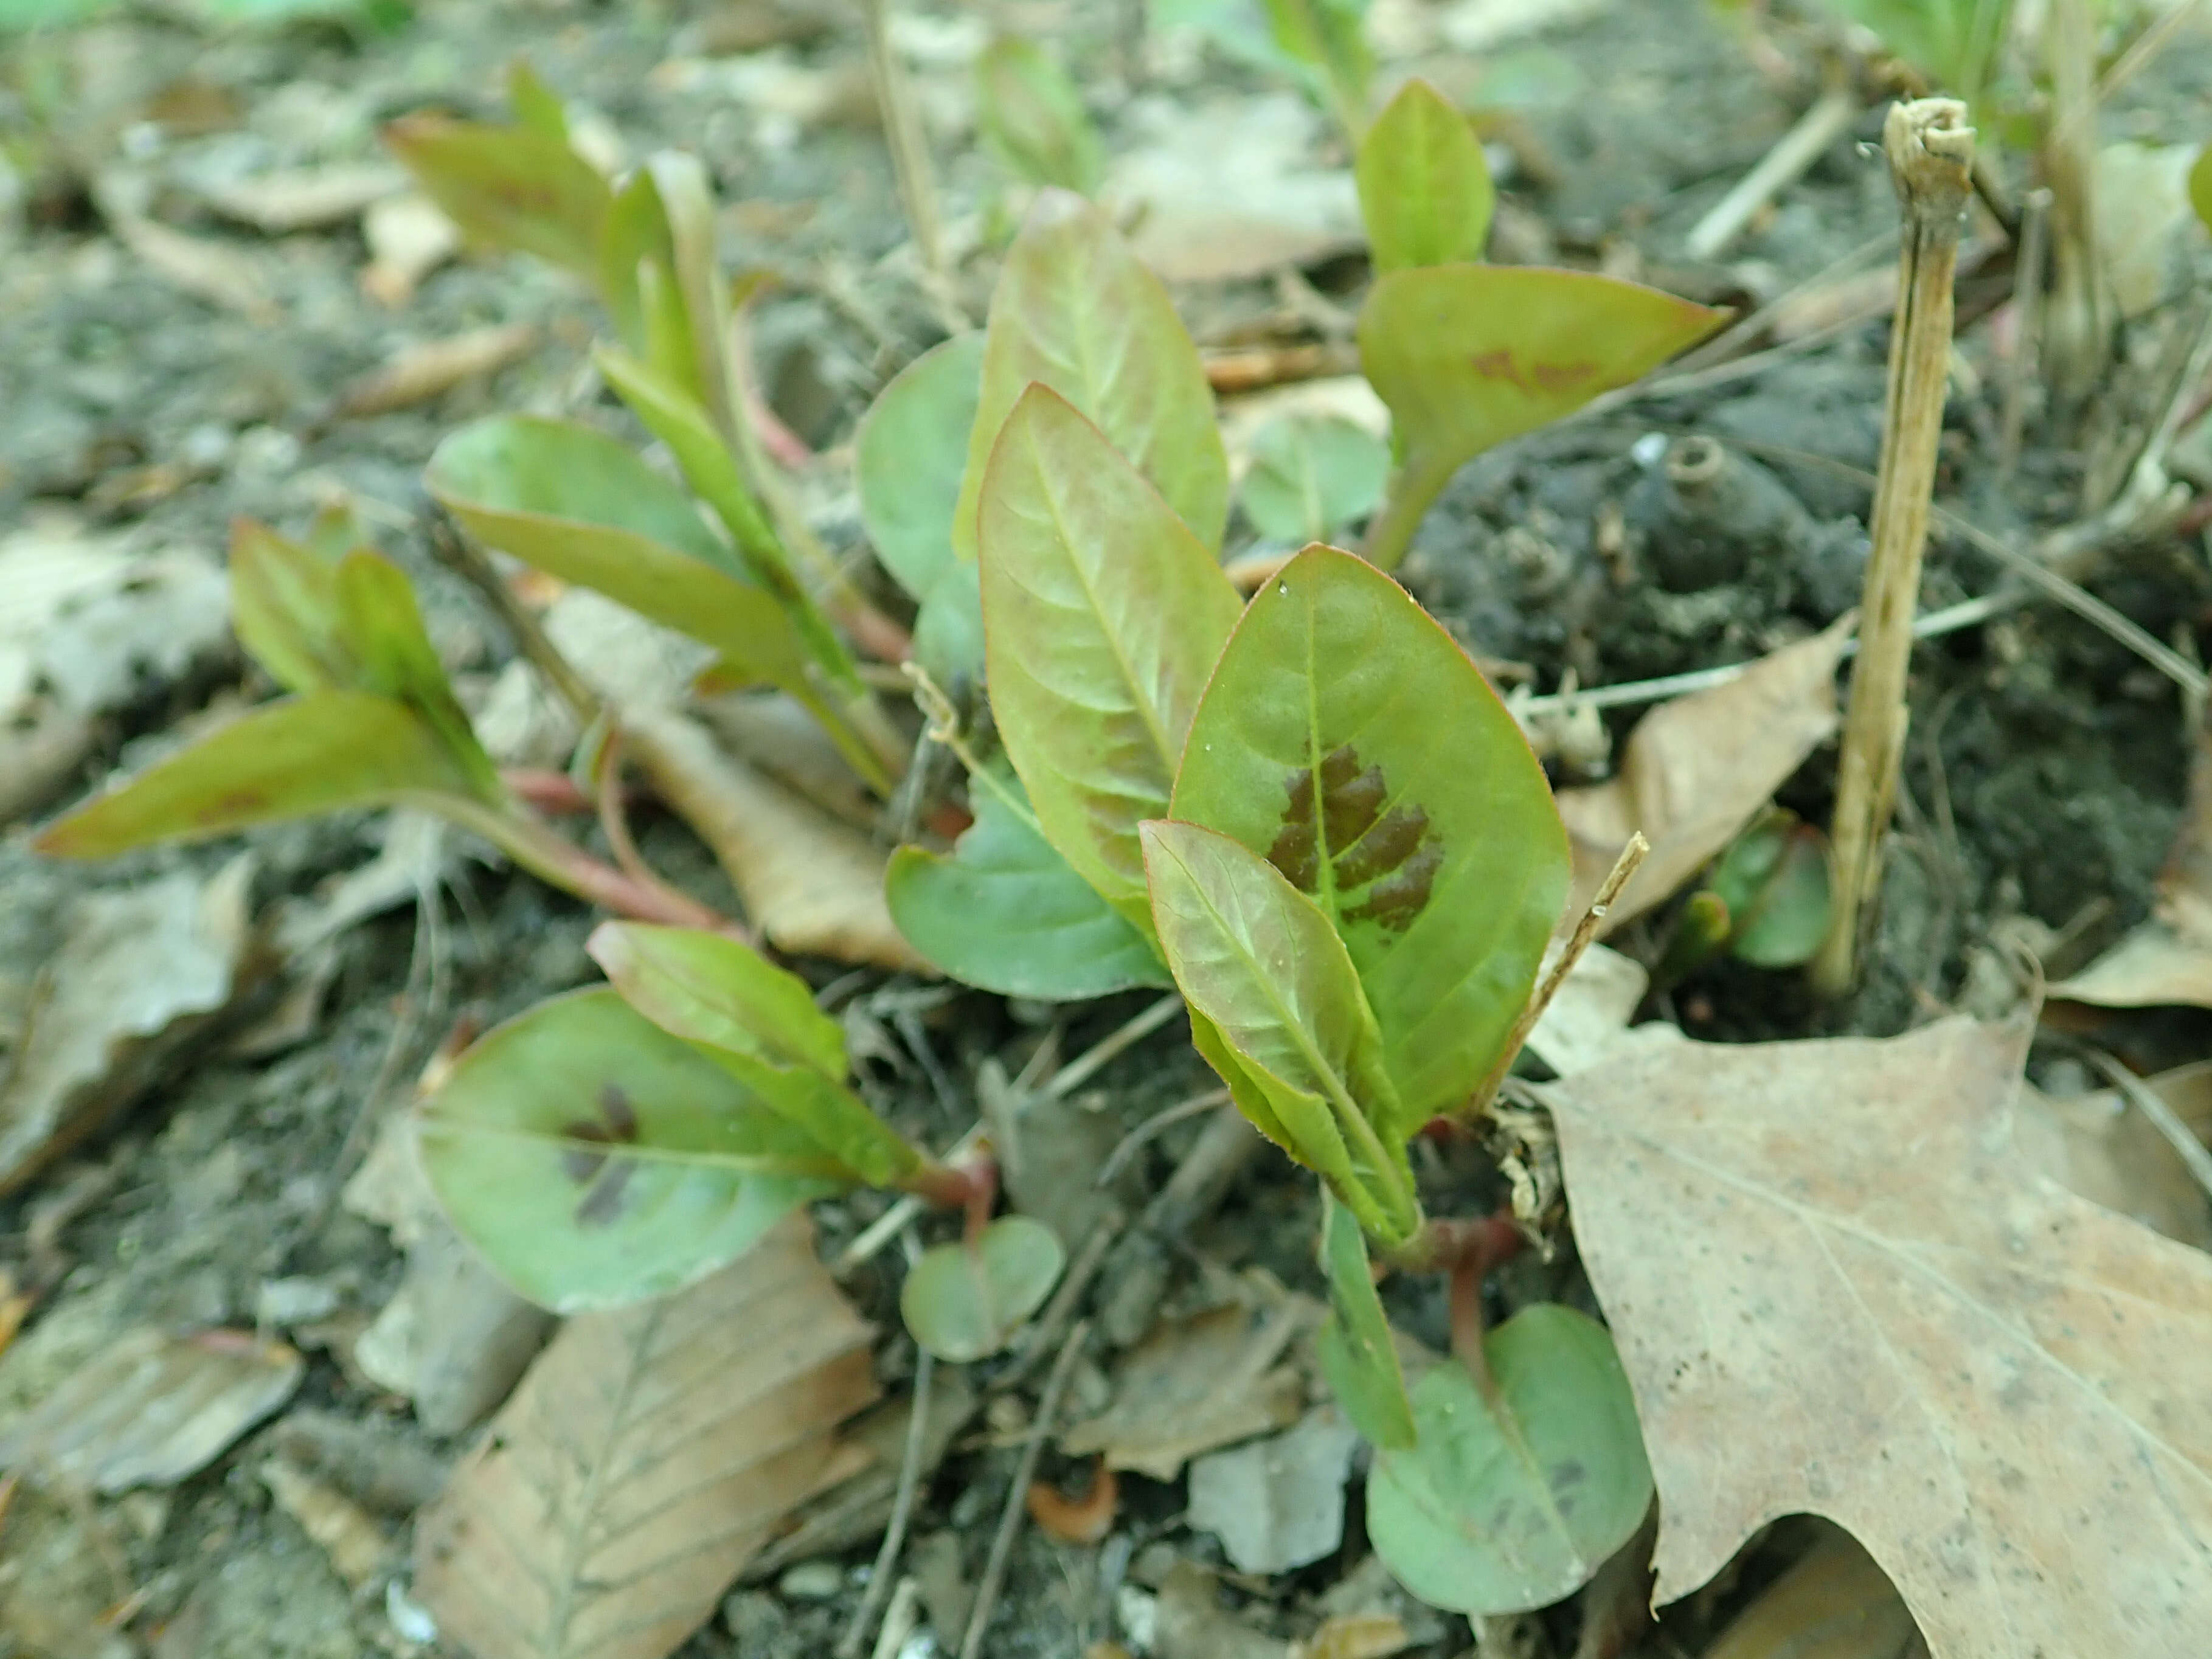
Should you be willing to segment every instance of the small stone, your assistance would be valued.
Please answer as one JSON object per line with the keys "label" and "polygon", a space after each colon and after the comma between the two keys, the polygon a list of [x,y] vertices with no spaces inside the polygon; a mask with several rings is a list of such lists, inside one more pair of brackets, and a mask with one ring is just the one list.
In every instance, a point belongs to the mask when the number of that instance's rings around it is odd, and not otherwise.
{"label": "small stone", "polygon": [[842,1591],[846,1582],[841,1567],[830,1561],[808,1561],[797,1564],[784,1572],[777,1582],[777,1591],[788,1601],[822,1601],[834,1598]]}
{"label": "small stone", "polygon": [[337,1310],[341,1299],[337,1289],[325,1281],[310,1277],[298,1276],[262,1281],[257,1294],[255,1306],[256,1323],[264,1328],[289,1328],[326,1318]]}
{"label": "small stone", "polygon": [[723,1621],[742,1656],[770,1652],[789,1626],[791,1616],[774,1595],[761,1590],[740,1589],[726,1597],[722,1608]]}

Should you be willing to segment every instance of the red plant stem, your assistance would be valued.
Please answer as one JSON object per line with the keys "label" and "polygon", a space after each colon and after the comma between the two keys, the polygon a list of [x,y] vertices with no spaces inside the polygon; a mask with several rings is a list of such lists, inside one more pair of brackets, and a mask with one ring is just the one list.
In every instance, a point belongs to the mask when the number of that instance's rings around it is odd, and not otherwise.
{"label": "red plant stem", "polygon": [[514,806],[504,808],[473,798],[441,793],[413,802],[485,838],[523,868],[547,883],[629,920],[707,929],[749,937],[740,924],[670,888],[644,884],[631,876],[598,860]]}
{"label": "red plant stem", "polygon": [[998,1165],[987,1151],[957,1164],[928,1162],[900,1183],[904,1190],[939,1208],[961,1210],[964,1217],[963,1238],[973,1245],[989,1220],[998,1193]]}
{"label": "red plant stem", "polygon": [[501,770],[501,782],[520,799],[538,811],[560,814],[584,814],[593,811],[593,801],[566,773],[545,769],[513,768]]}

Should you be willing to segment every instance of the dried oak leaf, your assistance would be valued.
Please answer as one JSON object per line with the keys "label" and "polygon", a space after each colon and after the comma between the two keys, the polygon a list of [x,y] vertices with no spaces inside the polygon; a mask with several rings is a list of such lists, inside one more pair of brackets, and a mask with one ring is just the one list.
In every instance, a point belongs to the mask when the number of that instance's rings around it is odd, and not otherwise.
{"label": "dried oak leaf", "polygon": [[2192,769],[2189,799],[2179,831],[2156,878],[2152,915],[2081,973],[2050,987],[2051,997],[2113,1008],[2179,1005],[2212,1007],[2212,733],[2201,739]]}
{"label": "dried oak leaf", "polygon": [[2028,1031],[1953,1018],[1901,1037],[1727,1046],[1684,1042],[1624,1057],[1545,1089],[1558,1124],[1578,1246],[1631,1376],[1659,1492],[1658,1599],[1668,1601],[1705,1583],[1762,1523],[1794,1511],[1823,1515],[1850,1530],[1895,1583],[1938,1659],[2008,1659],[2126,1654],[2132,1659],[2203,1659],[2212,1643],[2212,1259],[2065,1192],[2034,1171],[2013,1145],[2013,1118]]}
{"label": "dried oak leaf", "polygon": [[1670,701],[1641,720],[1625,745],[1619,775],[1600,786],[1560,790],[1555,799],[1571,834],[1574,884],[1566,914],[1578,916],[1603,881],[1632,833],[1640,830],[1652,844],[1650,854],[1600,924],[1601,938],[1663,901],[1724,848],[1837,726],[1834,676],[1849,635],[1847,621],[1761,659],[1734,681]]}
{"label": "dried oak leaf", "polygon": [[572,1318],[540,1358],[416,1528],[416,1591],[448,1643],[482,1659],[659,1659],[706,1620],[746,1559],[832,1470],[837,1425],[875,1398],[869,1331],[815,1258],[811,1225],[802,1214],[787,1219],[732,1267],[667,1299]]}

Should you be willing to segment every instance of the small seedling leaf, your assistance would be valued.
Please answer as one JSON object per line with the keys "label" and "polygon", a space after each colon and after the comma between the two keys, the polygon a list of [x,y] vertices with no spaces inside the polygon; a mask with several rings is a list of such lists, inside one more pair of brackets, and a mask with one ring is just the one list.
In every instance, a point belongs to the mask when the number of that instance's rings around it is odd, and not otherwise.
{"label": "small seedling leaf", "polygon": [[1156,925],[1163,951],[1184,996],[1241,1060],[1249,1083],[1265,1095],[1274,1121],[1293,1156],[1323,1176],[1368,1228],[1391,1243],[1407,1236],[1413,1222],[1402,1149],[1378,1135],[1374,1126],[1397,1121],[1400,1108],[1382,1062],[1382,1043],[1352,963],[1322,911],[1263,858],[1223,835],[1189,823],[1156,820],[1143,824],[1142,839]]}
{"label": "small seedling leaf", "polygon": [[1724,903],[1730,923],[1726,943],[1731,955],[1754,966],[1777,969],[1799,966],[1810,960],[1827,933],[1831,914],[1830,861],[1825,836],[1778,808],[1746,830],[1717,860],[1709,881],[1710,892]]}
{"label": "small seedling leaf", "polygon": [[281,687],[295,693],[356,688],[360,668],[341,642],[335,566],[337,556],[283,538],[264,525],[243,518],[234,524],[228,563],[233,626],[242,647]]}
{"label": "small seedling leaf", "polygon": [[736,939],[700,929],[610,921],[593,930],[586,948],[627,1003],[659,1027],[679,1037],[781,1065],[804,1065],[834,1080],[842,1080],[848,1069],[843,1027],[818,1009],[807,984]]}
{"label": "small seedling leaf", "polygon": [[438,737],[480,799],[496,802],[504,795],[495,767],[478,742],[465,712],[453,692],[424,624],[410,581],[398,566],[364,547],[344,555],[336,568],[334,586],[337,623],[343,652],[361,666],[354,687],[393,699],[411,708]]}
{"label": "small seedling leaf", "polygon": [[631,354],[648,362],[695,398],[704,402],[689,318],[674,276],[675,251],[666,214],[650,169],[636,168],[614,191],[600,240],[597,280],[602,301],[614,323],[616,337]]}
{"label": "small seedling leaf", "polygon": [[1036,386],[1017,404],[993,453],[981,501],[981,580],[993,708],[1008,756],[1026,786],[1042,832],[1076,871],[1142,932],[1152,927],[1136,824],[1163,814],[1193,709],[1239,609],[1236,592],[1196,536],[1092,423],[1048,387]]}
{"label": "small seedling leaf", "polygon": [[1410,268],[1478,261],[1483,255],[1494,202],[1493,186],[1481,148],[1466,116],[1426,81],[1413,77],[1392,98],[1359,143],[1356,168],[1360,207],[1369,236],[1372,262],[1378,275]]}
{"label": "small seedling leaf", "polygon": [[1066,1257],[1062,1245],[1050,1228],[1026,1216],[1006,1216],[993,1221],[972,1244],[963,1241],[937,1245],[926,1252],[908,1273],[900,1297],[901,1315],[916,1342],[942,1361],[964,1364],[1002,1350],[1020,1324],[1041,1306],[1059,1277]]}
{"label": "small seedling leaf", "polygon": [[153,842],[205,838],[263,823],[430,797],[473,795],[474,785],[436,734],[413,710],[395,701],[362,691],[316,691],[253,711],[54,823],[36,842],[40,850],[59,857],[101,858]]}
{"label": "small seedling leaf", "polygon": [[1334,530],[1369,515],[1382,497],[1391,463],[1387,444],[1364,428],[1340,417],[1290,415],[1268,422],[1253,439],[1251,461],[1240,486],[1240,505],[1255,528],[1271,539],[1300,544],[1325,539]]}
{"label": "small seedling leaf", "polygon": [[434,113],[419,113],[392,121],[382,130],[385,141],[440,208],[475,242],[532,253],[590,281],[598,280],[599,239],[611,198],[606,181],[565,142],[529,127],[471,124]]}
{"label": "small seedling leaf", "polygon": [[1398,1354],[1370,1272],[1364,1236],[1352,1213],[1324,1194],[1321,1257],[1329,1287],[1331,1310],[1316,1337],[1322,1372],[1352,1425],[1380,1449],[1403,1451],[1416,1443],[1415,1424]]}
{"label": "small seedling leaf", "polygon": [[1204,368],[1163,283],[1135,258],[1105,212],[1062,191],[1043,191],[1007,257],[989,309],[980,398],[953,526],[953,546],[962,558],[975,558],[980,533],[976,519],[988,465],[1011,412],[1032,381],[1044,384],[1086,416],[1156,489],[1207,550],[1218,548],[1225,522],[1229,471]]}
{"label": "small seedling leaf", "polygon": [[1019,791],[1018,780],[1008,775],[972,784],[975,821],[946,857],[909,846],[893,854],[886,880],[886,898],[897,927],[922,954],[954,978],[1004,995],[1074,1001],[1139,986],[1166,986],[1171,981],[1146,938],[1091,887],[1045,840]]}
{"label": "small seedling leaf", "polygon": [[1368,1525],[1375,1548],[1400,1583],[1431,1605],[1474,1614],[1501,1614],[1551,1606],[1582,1586],[1639,1527],[1652,1499],[1652,1480],[1627,1381],[1608,1333],[1589,1318],[1555,1303],[1527,1307],[1486,1337],[1483,1351],[1496,1388],[1489,1398],[1456,1361],[1437,1365],[1413,1390],[1417,1444],[1380,1452],[1368,1488]]}
{"label": "small seedling leaf", "polygon": [[985,143],[1002,164],[1024,183],[1056,187],[1087,196],[1096,190],[1103,166],[1103,149],[1076,85],[1056,59],[1034,42],[1016,37],[1000,37],[983,52],[976,65],[976,117]]}
{"label": "small seedling leaf", "polygon": [[942,685],[980,678],[983,665],[980,599],[975,565],[955,556],[951,535],[980,394],[984,338],[975,332],[944,342],[908,365],[880,393],[860,425],[854,445],[855,478],[863,521],[880,562],[920,608],[915,631],[915,657]]}
{"label": "small seedling leaf", "polygon": [[1224,650],[1194,720],[1173,798],[1173,816],[1222,832],[1271,864],[1332,923],[1364,988],[1401,1109],[1379,1128],[1395,1145],[1430,1115],[1456,1105],[1487,1075],[1526,998],[1568,889],[1569,848],[1542,772],[1516,723],[1462,648],[1394,581],[1351,554],[1318,546],[1301,553],[1257,594]]}
{"label": "small seedling leaf", "polygon": [[559,1313],[610,1306],[678,1291],[739,1255],[793,1206],[850,1184],[851,1172],[696,1048],[653,1025],[611,989],[595,988],[545,1000],[489,1033],[463,1055],[417,1121],[422,1166],[448,1217],[495,1272],[525,1297]]}
{"label": "small seedling leaf", "polygon": [[752,582],[775,597],[823,670],[857,695],[861,688],[851,657],[793,569],[787,554],[753,495],[737,459],[714,427],[708,411],[676,382],[627,352],[601,347],[593,360],[605,379],[645,426],[668,447],[691,488],[723,523]]}
{"label": "small seedling leaf", "polygon": [[1725,313],[1644,287],[1595,274],[1531,267],[1456,264],[1401,270],[1382,277],[1371,290],[1359,317],[1358,334],[1364,370],[1395,418],[1395,439],[1407,479],[1425,500],[1464,462],[1498,442],[1559,419],[1607,390],[1628,384],[1711,331]]}
{"label": "small seedling leaf", "polygon": [[740,562],[714,535],[683,491],[615,440],[573,423],[524,416],[494,416],[450,434],[434,453],[426,475],[430,492],[483,541],[556,576],[593,588],[652,620],[714,646],[751,676],[793,690],[807,687],[806,655],[776,598],[750,580]]}
{"label": "small seedling leaf", "polygon": [[1273,46],[1288,64],[1308,78],[1322,94],[1346,130],[1356,134],[1364,120],[1374,65],[1373,54],[1364,34],[1367,0],[1262,0]]}
{"label": "small seedling leaf", "polygon": [[517,126],[567,145],[569,136],[565,108],[558,96],[537,74],[526,59],[516,58],[510,65],[507,76],[508,101]]}

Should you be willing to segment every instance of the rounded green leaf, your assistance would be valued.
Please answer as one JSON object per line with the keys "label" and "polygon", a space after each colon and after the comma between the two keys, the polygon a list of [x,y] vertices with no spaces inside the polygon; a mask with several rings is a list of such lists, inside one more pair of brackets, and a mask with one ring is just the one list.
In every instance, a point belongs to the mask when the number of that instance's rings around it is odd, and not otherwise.
{"label": "rounded green leaf", "polygon": [[[1827,934],[1832,916],[1831,859],[1826,837],[1815,827],[1790,821],[1779,827],[1778,847],[1746,902],[1729,902],[1736,926],[1728,945],[1733,957],[1755,966],[1775,969],[1799,966],[1811,960]],[[1717,871],[1712,885],[1723,891],[1722,875]]]}
{"label": "rounded green leaf", "polygon": [[1356,163],[1358,197],[1376,273],[1481,259],[1494,203],[1494,190],[1482,149],[1466,116],[1426,81],[1415,77],[1405,82],[1360,141]]}
{"label": "rounded green leaf", "polygon": [[1529,1306],[1488,1335],[1483,1346],[1497,1397],[1488,1401],[1468,1371],[1455,1362],[1437,1365],[1413,1389],[1416,1444],[1379,1453],[1366,1491],[1370,1540],[1393,1575],[1412,1593],[1434,1606],[1474,1614],[1501,1614],[1551,1606],[1581,1587],[1638,1528],[1652,1499],[1652,1480],[1627,1381],[1608,1333],[1594,1321],[1557,1304]]}
{"label": "rounded green leaf", "polygon": [[1240,505],[1255,529],[1268,538],[1300,544],[1322,540],[1339,527],[1369,515],[1382,499],[1391,465],[1387,444],[1367,430],[1341,417],[1291,415],[1267,422],[1253,439],[1250,465],[1240,485]]}
{"label": "rounded green leaf", "polygon": [[1109,906],[1045,841],[1018,794],[1018,781],[1006,777],[971,787],[975,819],[947,857],[906,846],[891,855],[884,891],[895,924],[915,948],[951,977],[1004,995],[1067,1000],[1092,998],[1137,986],[1165,986],[1171,981],[1150,944],[1123,915]]}
{"label": "rounded green leaf", "polygon": [[910,1269],[902,1288],[900,1304],[903,1320],[917,1343],[942,1361],[969,1363],[1001,1350],[1019,1325],[1041,1306],[1059,1277],[1065,1261],[1063,1246],[1051,1229],[1029,1217],[1006,1216],[992,1222],[972,1245],[964,1241],[933,1246]]}
{"label": "rounded green leaf", "polygon": [[1351,1421],[1369,1440],[1384,1449],[1405,1449],[1415,1444],[1416,1430],[1398,1353],[1371,1275],[1364,1237],[1352,1213],[1325,1194],[1321,1261],[1329,1287],[1330,1310],[1316,1335],[1316,1346],[1324,1376]]}
{"label": "rounded green leaf", "polygon": [[562,1314],[629,1302],[678,1291],[737,1257],[796,1205],[850,1184],[845,1169],[709,1059],[629,1008],[611,988],[580,991],[544,1002],[490,1031],[465,1054],[416,1119],[422,1169],[451,1222],[499,1275],[529,1299]]}
{"label": "rounded green leaf", "polygon": [[1228,502],[1228,468],[1204,367],[1163,283],[1129,250],[1108,213],[1063,191],[1042,191],[1006,258],[990,305],[981,390],[953,529],[953,544],[963,558],[975,557],[980,535],[975,517],[986,468],[1011,411],[1033,381],[1048,386],[1087,417],[1152,486],[1209,552],[1220,545]]}
{"label": "rounded green leaf", "polygon": [[419,113],[393,120],[383,129],[383,139],[436,204],[472,241],[532,253],[591,281],[598,276],[599,240],[611,199],[607,182],[563,140],[526,126],[500,126],[463,122],[434,113]]}
{"label": "rounded green leaf", "polygon": [[860,424],[854,441],[854,472],[862,521],[880,562],[916,604],[927,603],[944,574],[957,563],[951,533],[979,399],[985,346],[981,332],[948,339],[909,362],[879,393]]}
{"label": "rounded green leaf", "polygon": [[1431,1115],[1459,1104],[1487,1074],[1528,994],[1547,941],[1565,904],[1570,866],[1566,837],[1542,772],[1517,725],[1462,648],[1391,580],[1354,556],[1318,546],[1297,556],[1255,599],[1225,648],[1194,718],[1173,797],[1173,816],[1222,832],[1269,862],[1328,920],[1364,986],[1401,1109],[1382,1130],[1400,1143]]}
{"label": "rounded green leaf", "polygon": [[750,580],[736,556],[712,532],[687,494],[614,439],[575,423],[511,415],[478,420],[441,442],[425,474],[429,491],[479,539],[552,574],[596,590],[651,619],[714,647],[757,677],[790,690],[807,687],[806,653],[778,600]]}
{"label": "rounded green leaf", "polygon": [[418,714],[395,700],[357,691],[315,691],[252,711],[55,823],[35,842],[39,850],[58,857],[103,857],[157,842],[201,839],[257,825],[353,808],[409,802],[435,807],[435,796],[473,797],[476,782]]}
{"label": "rounded green leaf", "polygon": [[981,575],[992,708],[1008,756],[1026,787],[1042,831],[1078,872],[1142,931],[1152,926],[1136,825],[1164,812],[1194,708],[1239,609],[1236,592],[1197,537],[1093,424],[1048,386],[1031,386],[1010,416],[991,458],[981,504]]}

